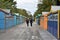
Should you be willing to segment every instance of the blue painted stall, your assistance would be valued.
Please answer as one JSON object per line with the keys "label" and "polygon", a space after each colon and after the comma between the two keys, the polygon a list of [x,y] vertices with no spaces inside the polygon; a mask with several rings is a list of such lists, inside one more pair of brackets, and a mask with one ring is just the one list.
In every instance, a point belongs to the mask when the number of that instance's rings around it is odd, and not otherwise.
{"label": "blue painted stall", "polygon": [[6,15],[10,15],[8,13],[0,9],[0,30],[4,30],[6,27],[6,26],[5,23],[6,25],[5,20],[6,22],[5,17]]}
{"label": "blue painted stall", "polygon": [[51,13],[48,17],[48,30],[51,34],[57,38],[58,36],[58,13],[54,13],[54,14]]}
{"label": "blue painted stall", "polygon": [[20,20],[19,16],[16,16],[16,23],[19,24],[20,24]]}
{"label": "blue painted stall", "polygon": [[23,24],[26,20],[25,21],[25,16],[23,16],[22,18],[22,22]]}
{"label": "blue painted stall", "polygon": [[24,17],[22,16],[20,16],[20,24],[24,22]]}
{"label": "blue painted stall", "polygon": [[16,18],[16,15],[14,15],[14,25],[17,25],[16,20],[17,22]]}
{"label": "blue painted stall", "polygon": [[14,24],[15,27],[17,25],[17,21],[16,23],[17,20],[16,17],[18,17],[14,14],[10,14],[13,16]]}
{"label": "blue painted stall", "polygon": [[24,22],[24,17],[23,16],[15,15],[16,14],[12,15],[11,13],[8,13],[0,9],[0,30],[5,30],[13,27],[18,24],[20,24]]}
{"label": "blue painted stall", "polygon": [[14,26],[15,24],[16,26],[16,16],[12,16],[11,13],[8,13],[1,9],[0,10],[0,30],[5,30],[10,28]]}
{"label": "blue painted stall", "polygon": [[15,25],[14,22],[14,17],[15,16],[10,15],[6,16],[6,29],[10,28]]}

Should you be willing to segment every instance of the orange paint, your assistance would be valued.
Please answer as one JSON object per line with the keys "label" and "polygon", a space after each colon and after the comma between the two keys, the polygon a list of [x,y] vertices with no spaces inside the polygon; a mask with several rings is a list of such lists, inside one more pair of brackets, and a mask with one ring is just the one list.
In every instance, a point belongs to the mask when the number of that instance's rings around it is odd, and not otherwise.
{"label": "orange paint", "polygon": [[44,26],[44,20],[42,16],[40,18],[40,26],[43,30],[44,29],[43,24]]}
{"label": "orange paint", "polygon": [[47,15],[44,15],[44,30],[47,30],[47,22],[48,20]]}
{"label": "orange paint", "polygon": [[45,16],[41,16],[40,19],[40,27],[44,29],[45,30],[47,30],[47,25],[48,19],[47,15],[43,15]]}

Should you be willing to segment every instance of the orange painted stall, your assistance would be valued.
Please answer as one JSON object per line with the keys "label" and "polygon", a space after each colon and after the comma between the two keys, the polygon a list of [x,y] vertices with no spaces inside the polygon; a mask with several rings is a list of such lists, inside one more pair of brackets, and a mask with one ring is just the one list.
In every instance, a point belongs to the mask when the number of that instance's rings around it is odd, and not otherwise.
{"label": "orange painted stall", "polygon": [[47,17],[49,13],[50,12],[42,12],[43,17],[42,15],[40,18],[40,24],[41,28],[44,28],[42,29],[47,30],[48,25],[47,27],[48,19],[48,17]]}
{"label": "orange painted stall", "polygon": [[44,17],[42,15],[40,18],[40,26],[43,30],[44,29],[43,24],[44,26]]}
{"label": "orange painted stall", "polygon": [[44,26],[43,24],[44,30],[47,30],[48,26],[48,17],[47,17],[49,13],[50,12],[42,12],[42,15],[44,15]]}
{"label": "orange painted stall", "polygon": [[47,24],[48,20],[47,15],[44,15],[44,30],[47,30]]}

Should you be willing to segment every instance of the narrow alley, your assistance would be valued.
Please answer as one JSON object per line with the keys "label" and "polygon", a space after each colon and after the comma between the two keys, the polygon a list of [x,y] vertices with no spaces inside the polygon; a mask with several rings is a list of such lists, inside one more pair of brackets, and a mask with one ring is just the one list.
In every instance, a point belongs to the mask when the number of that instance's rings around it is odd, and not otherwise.
{"label": "narrow alley", "polygon": [[60,0],[0,0],[0,40],[60,40]]}
{"label": "narrow alley", "polygon": [[[16,26],[17,26],[12,28],[12,29],[6,30],[6,32],[5,33],[0,34],[0,40],[48,40],[49,36],[47,36],[48,34],[46,34],[47,32],[46,33],[43,33],[43,31],[39,29],[39,26],[34,22],[32,27],[31,26],[29,26],[27,28],[26,23],[24,23]],[[52,40],[58,40],[53,37],[53,38],[50,37],[50,39],[49,40],[53,39]],[[43,36],[45,36],[44,39],[43,39]],[[40,36],[40,32],[42,33]],[[44,35],[44,34],[46,34],[46,35]],[[40,31],[40,32],[39,31]],[[42,34],[43,34],[43,35]],[[45,37],[46,37],[46,38]],[[47,37],[48,37],[48,38]],[[47,39],[46,38],[47,38]]]}

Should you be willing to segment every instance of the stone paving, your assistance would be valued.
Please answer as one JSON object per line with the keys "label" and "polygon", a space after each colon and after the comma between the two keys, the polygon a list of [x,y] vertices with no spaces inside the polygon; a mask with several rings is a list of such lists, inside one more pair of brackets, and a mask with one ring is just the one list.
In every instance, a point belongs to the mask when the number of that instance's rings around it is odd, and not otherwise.
{"label": "stone paving", "polygon": [[0,35],[0,40],[40,40],[39,33],[34,26],[36,25],[33,25],[33,27],[29,26],[28,28],[25,23],[21,25],[16,25],[18,26],[14,27],[13,28],[8,30],[4,33]]}
{"label": "stone paving", "polygon": [[[47,40],[49,39],[46,39],[45,37],[47,36],[45,33],[45,32],[39,29],[39,26],[38,27],[36,23],[33,23],[33,26],[32,27],[30,26],[27,27],[25,23],[22,24],[21,25],[18,25],[12,28],[13,28],[8,30],[4,33],[3,34],[0,34],[0,40],[44,40],[43,37],[44,36],[44,38]],[[45,34],[45,36],[44,35]],[[41,32],[41,33],[40,33]],[[43,35],[42,34],[43,34]],[[51,37],[50,38],[51,38]],[[51,40],[52,40],[52,39]]]}

